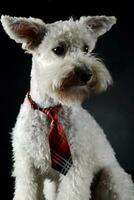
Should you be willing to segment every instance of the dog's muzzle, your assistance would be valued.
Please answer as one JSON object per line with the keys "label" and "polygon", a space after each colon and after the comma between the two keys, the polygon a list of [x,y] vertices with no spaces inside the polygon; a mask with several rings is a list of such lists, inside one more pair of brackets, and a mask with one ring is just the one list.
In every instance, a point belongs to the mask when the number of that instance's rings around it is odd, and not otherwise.
{"label": "dog's muzzle", "polygon": [[93,73],[92,75],[92,71],[85,66],[81,67],[75,67],[73,71],[69,73],[67,77],[63,80],[61,87],[61,90],[68,89],[74,86],[83,86],[87,84],[87,82],[91,80]]}

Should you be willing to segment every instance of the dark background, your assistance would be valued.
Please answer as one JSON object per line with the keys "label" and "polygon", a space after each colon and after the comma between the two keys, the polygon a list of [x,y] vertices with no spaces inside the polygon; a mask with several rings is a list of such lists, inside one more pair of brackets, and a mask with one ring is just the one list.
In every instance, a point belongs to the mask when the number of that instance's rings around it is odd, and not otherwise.
{"label": "dark background", "polygon": [[[105,63],[113,76],[114,84],[112,88],[107,92],[93,97],[83,105],[88,109],[104,129],[110,142],[114,149],[117,157],[120,163],[126,171],[133,175],[134,171],[134,134],[133,136],[134,128],[134,89],[133,91],[134,83],[134,57],[133,44],[134,28],[133,30],[134,22],[133,5],[131,5],[129,1],[123,3],[111,1],[103,2],[96,2],[82,0],[82,1],[73,1],[68,0],[64,1],[45,0],[42,2],[27,2],[21,1],[14,3],[12,0],[11,4],[5,1],[1,2],[0,10],[0,14],[7,14],[12,16],[35,17],[43,19],[47,24],[61,19],[62,20],[67,19],[71,16],[77,19],[83,15],[115,15],[118,19],[117,24],[106,34],[100,38],[94,51],[98,53],[99,57],[103,58]],[[0,151],[0,169],[1,191],[1,197],[4,193],[4,199],[9,200],[12,198],[13,190],[13,181],[11,177],[12,156],[11,155],[11,142],[10,133],[15,122],[17,114],[18,114],[20,105],[23,101],[25,93],[29,90],[29,77],[31,66],[31,56],[27,54],[24,54],[19,45],[8,38],[0,25],[0,58],[1,62],[0,93],[1,130]]]}

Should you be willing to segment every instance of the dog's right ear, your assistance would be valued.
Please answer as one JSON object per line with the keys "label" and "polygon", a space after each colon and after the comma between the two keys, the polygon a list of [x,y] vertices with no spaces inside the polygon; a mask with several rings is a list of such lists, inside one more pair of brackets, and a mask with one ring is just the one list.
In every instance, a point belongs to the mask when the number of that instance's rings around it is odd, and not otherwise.
{"label": "dog's right ear", "polygon": [[1,21],[5,31],[10,37],[10,38],[14,40],[18,43],[22,43],[22,48],[29,50],[31,50],[37,47],[41,42],[46,32],[46,27],[43,21],[42,20],[29,17],[29,18],[16,17],[12,17],[5,15],[4,17],[2,14],[1,19]]}

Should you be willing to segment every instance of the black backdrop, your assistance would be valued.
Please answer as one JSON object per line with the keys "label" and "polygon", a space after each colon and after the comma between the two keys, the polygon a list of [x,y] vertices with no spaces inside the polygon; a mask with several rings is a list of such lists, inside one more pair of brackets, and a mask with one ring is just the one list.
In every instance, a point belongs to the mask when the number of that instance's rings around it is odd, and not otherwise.
{"label": "black backdrop", "polygon": [[[22,16],[27,17],[31,16],[41,18],[47,23],[50,23],[60,19],[64,20],[72,16],[77,19],[82,15],[99,15],[103,14],[108,15],[114,15],[118,18],[118,22],[112,29],[112,30],[99,39],[94,52],[97,52],[100,57],[103,58],[114,79],[114,86],[107,92],[93,97],[82,105],[92,113],[100,124],[104,129],[110,142],[114,148],[118,159],[120,163],[129,173],[133,174],[134,170],[134,158],[133,154],[134,148],[134,138],[133,134],[134,128],[134,89],[133,91],[134,83],[134,50],[133,52],[134,21],[133,7],[130,2],[124,3],[108,2],[102,3],[104,2],[80,1],[70,1],[68,0],[64,1],[44,0],[44,2],[24,2],[7,2],[3,1],[0,8],[0,14],[6,14],[14,16]],[[11,177],[11,168],[12,164],[11,153],[11,142],[10,133],[14,125],[17,114],[19,111],[19,107],[23,100],[25,94],[29,88],[29,77],[31,66],[31,56],[27,54],[24,54],[19,45],[9,39],[0,25],[0,58],[1,62],[0,93],[1,130],[0,151],[0,179],[2,184],[1,191],[5,196],[4,199],[10,200],[12,198],[13,188],[13,181]]]}

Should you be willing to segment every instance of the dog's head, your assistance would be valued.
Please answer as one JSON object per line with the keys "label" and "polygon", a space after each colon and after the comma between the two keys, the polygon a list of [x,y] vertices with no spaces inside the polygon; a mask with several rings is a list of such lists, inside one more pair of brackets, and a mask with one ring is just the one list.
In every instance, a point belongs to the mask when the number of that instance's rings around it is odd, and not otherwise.
{"label": "dog's head", "polygon": [[19,18],[6,16],[2,16],[1,20],[4,28],[8,35],[18,43],[22,43],[22,47],[28,51],[28,52],[33,54],[33,66],[31,75],[33,82],[38,85],[38,89],[42,95],[46,94],[61,101],[65,103],[81,103],[92,92],[100,92],[106,90],[107,86],[112,83],[112,79],[108,71],[103,63],[97,58],[93,56],[92,51],[94,48],[98,37],[108,31],[116,22],[116,17],[96,16],[82,17],[78,20],[74,21],[73,19],[66,21],[60,21],[50,24],[45,24],[42,20],[38,19],[30,18]]}

